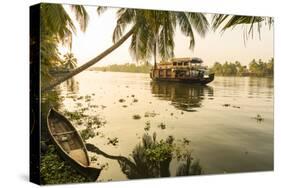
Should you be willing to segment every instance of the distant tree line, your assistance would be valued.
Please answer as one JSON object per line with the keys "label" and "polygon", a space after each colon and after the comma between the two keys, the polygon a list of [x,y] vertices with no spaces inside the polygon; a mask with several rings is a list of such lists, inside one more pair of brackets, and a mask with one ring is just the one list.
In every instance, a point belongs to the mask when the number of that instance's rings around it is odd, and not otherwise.
{"label": "distant tree line", "polygon": [[[209,70],[214,73],[218,76],[250,76],[267,77],[271,77],[273,76],[274,68],[274,58],[272,58],[266,62],[262,61],[261,59],[257,61],[257,60],[253,59],[248,65],[249,66],[243,65],[238,61],[232,62],[230,62],[226,61],[226,62],[222,64],[218,62],[215,62],[213,66]],[[122,72],[143,73],[149,73],[152,68],[153,68],[152,64],[146,63],[139,64],[141,65],[131,63],[121,64],[115,64],[107,66],[99,67],[94,67],[89,70],[117,72]]]}
{"label": "distant tree line", "polygon": [[269,76],[269,77],[273,76],[274,70],[274,58],[272,58],[266,62],[262,61],[261,59],[257,61],[254,59],[250,62],[248,66],[243,66],[239,61],[231,62],[226,62],[223,64],[217,62],[210,68],[211,72],[212,72],[219,76],[260,76],[258,77]]}
{"label": "distant tree line", "polygon": [[107,66],[101,67],[94,67],[89,70],[93,70],[102,71],[117,72],[124,72],[141,73],[149,73],[151,68],[152,68],[152,65],[148,63],[144,63],[139,65],[131,63],[127,63],[125,64],[120,64],[122,65],[115,64]]}

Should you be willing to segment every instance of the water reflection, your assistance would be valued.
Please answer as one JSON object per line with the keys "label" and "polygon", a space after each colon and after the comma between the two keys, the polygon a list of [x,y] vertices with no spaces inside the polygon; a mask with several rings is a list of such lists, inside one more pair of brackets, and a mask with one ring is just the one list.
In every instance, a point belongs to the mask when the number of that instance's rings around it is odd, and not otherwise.
{"label": "water reflection", "polygon": [[273,88],[274,83],[273,78],[266,78],[252,77],[247,78],[249,79],[248,81],[248,85],[252,87],[260,87],[265,88],[263,87],[269,88]]}
{"label": "water reflection", "polygon": [[175,140],[173,136],[169,136],[164,140],[156,141],[156,132],[151,136],[147,133],[142,136],[142,143],[137,144],[132,152],[132,159],[122,156],[114,156],[106,153],[101,150],[97,147],[92,144],[86,144],[87,149],[98,154],[110,159],[117,160],[120,166],[121,170],[126,176],[129,179],[157,178],[160,177],[168,177],[172,176],[170,169],[172,159],[175,158],[178,162],[175,176],[179,176],[198,175],[202,174],[202,168],[198,161],[193,159],[191,153],[187,147],[190,142],[182,142],[175,145]]}
{"label": "water reflection", "polygon": [[66,81],[66,89],[68,93],[78,93],[79,89],[79,82],[78,82],[73,78],[69,79]]}
{"label": "water reflection", "polygon": [[249,77],[248,80],[248,97],[251,98],[261,98],[266,96],[266,97],[270,99],[273,98],[274,92],[274,88],[273,90],[274,84],[273,78],[265,78]]}
{"label": "water reflection", "polygon": [[213,88],[209,86],[195,85],[190,85],[182,83],[157,82],[151,82],[151,93],[156,97],[163,100],[167,100],[172,102],[171,104],[176,108],[180,110],[192,112],[196,112],[196,108],[200,108],[202,105],[202,103],[205,98],[212,99],[214,92]]}

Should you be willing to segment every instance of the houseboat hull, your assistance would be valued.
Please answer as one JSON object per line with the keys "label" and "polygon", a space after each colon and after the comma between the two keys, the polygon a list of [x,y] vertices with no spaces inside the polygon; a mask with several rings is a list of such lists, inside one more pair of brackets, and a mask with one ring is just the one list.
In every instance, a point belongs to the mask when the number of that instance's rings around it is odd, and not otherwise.
{"label": "houseboat hull", "polygon": [[154,81],[158,81],[173,82],[177,82],[189,84],[196,84],[205,85],[213,81],[214,79],[214,74],[210,74],[208,78],[167,78],[155,77],[151,76],[151,79]]}

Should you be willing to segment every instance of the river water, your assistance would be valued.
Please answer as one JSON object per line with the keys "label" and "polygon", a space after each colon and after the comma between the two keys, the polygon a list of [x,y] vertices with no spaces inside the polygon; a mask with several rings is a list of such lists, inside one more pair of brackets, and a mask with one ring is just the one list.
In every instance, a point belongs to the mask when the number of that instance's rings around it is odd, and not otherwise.
{"label": "river water", "polygon": [[[89,152],[90,156],[95,156],[97,165],[106,164],[98,180],[102,181],[115,180],[123,180],[131,178],[115,156],[121,156],[132,161],[132,154],[135,148],[139,146],[142,141],[142,134],[157,135],[157,141],[172,136],[176,139],[186,139],[190,142],[188,147],[193,157],[199,161],[203,169],[204,174],[214,174],[273,170],[273,135],[274,131],[273,112],[274,89],[272,78],[232,77],[215,77],[214,81],[207,86],[195,86],[177,83],[158,83],[152,82],[148,74],[134,73],[121,73],[86,71],[60,86],[60,95],[63,99],[62,104],[59,110],[63,112],[65,110],[74,111],[77,105],[77,100],[72,100],[81,96],[92,96],[87,102],[91,104],[91,113],[98,116],[107,122],[99,129],[100,135],[86,140],[87,143],[92,143],[105,154],[97,154]],[[179,164],[175,158],[169,164],[170,176],[175,176]],[[111,138],[117,138],[117,144],[107,144]],[[133,115],[140,115],[139,119],[134,119]],[[149,130],[144,128],[149,124]],[[82,100],[80,105],[84,105]]]}

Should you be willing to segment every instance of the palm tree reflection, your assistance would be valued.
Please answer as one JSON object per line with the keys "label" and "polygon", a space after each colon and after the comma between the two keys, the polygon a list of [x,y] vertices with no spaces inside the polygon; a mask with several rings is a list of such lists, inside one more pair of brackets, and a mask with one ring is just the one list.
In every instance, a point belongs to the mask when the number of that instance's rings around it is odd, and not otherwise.
{"label": "palm tree reflection", "polygon": [[176,108],[184,111],[195,112],[196,108],[200,108],[202,106],[202,102],[206,97],[211,98],[214,94],[213,88],[209,86],[197,85],[190,85],[182,83],[159,82],[158,82],[151,82],[151,93],[156,97],[162,100],[167,100],[172,102],[171,104]]}
{"label": "palm tree reflection", "polygon": [[102,155],[107,158],[117,160],[123,173],[127,176],[128,179],[158,178],[159,177],[171,177],[170,164],[173,158],[177,159],[178,163],[177,171],[175,175],[176,176],[199,175],[203,173],[202,168],[198,161],[192,159],[191,152],[185,147],[181,147],[184,145],[188,146],[188,143],[181,142],[180,144],[175,144],[174,137],[170,136],[165,140],[156,141],[156,133],[151,136],[146,133],[143,135],[142,142],[136,146],[132,152],[132,159],[121,156],[114,156],[106,153],[102,151],[98,148],[92,144],[86,144],[87,149],[97,154]]}
{"label": "palm tree reflection", "polygon": [[78,82],[73,78],[69,79],[66,81],[66,88],[69,94],[70,93],[77,93],[79,90],[79,82]]}

